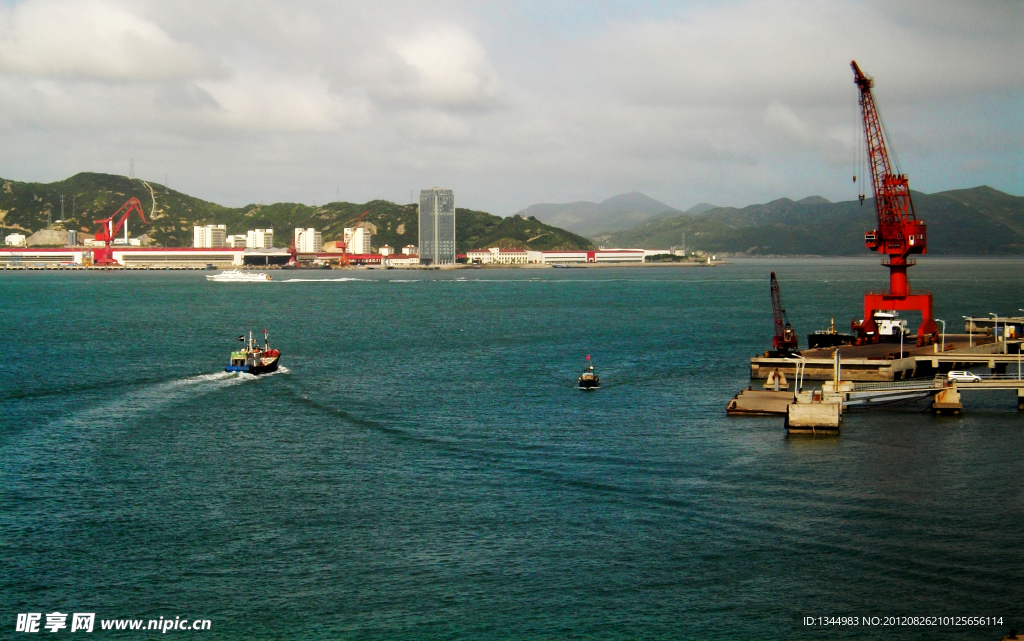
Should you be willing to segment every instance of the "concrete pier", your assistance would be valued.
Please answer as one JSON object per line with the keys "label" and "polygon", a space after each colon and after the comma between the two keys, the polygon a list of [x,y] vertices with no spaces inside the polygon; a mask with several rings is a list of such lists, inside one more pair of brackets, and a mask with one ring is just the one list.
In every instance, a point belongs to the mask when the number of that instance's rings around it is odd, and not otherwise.
{"label": "concrete pier", "polygon": [[884,343],[858,346],[846,345],[835,348],[803,350],[787,357],[759,356],[750,359],[750,379],[765,380],[777,370],[789,379],[794,376],[797,363],[803,363],[805,380],[827,381],[834,377],[834,354],[838,348],[843,380],[863,382],[884,382],[926,377],[955,369],[968,369],[972,366],[988,367],[995,370],[1016,365],[1021,347],[1021,340],[997,341],[992,337],[984,335],[957,335],[947,334],[943,350],[937,345],[922,346],[904,345],[902,349],[898,343]]}

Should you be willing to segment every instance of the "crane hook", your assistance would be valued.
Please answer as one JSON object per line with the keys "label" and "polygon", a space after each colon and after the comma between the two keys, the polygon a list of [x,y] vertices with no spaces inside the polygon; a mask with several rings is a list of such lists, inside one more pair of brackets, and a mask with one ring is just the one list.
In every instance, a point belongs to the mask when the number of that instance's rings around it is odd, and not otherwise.
{"label": "crane hook", "polygon": [[861,206],[863,206],[865,199],[865,195],[860,193],[859,198]]}

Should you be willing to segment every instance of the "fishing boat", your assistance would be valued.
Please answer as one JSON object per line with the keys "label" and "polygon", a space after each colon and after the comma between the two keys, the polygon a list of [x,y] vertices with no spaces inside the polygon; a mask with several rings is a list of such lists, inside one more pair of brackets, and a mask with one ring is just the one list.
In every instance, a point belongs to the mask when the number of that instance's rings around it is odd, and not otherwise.
{"label": "fishing boat", "polygon": [[215,282],[266,282],[271,280],[271,276],[262,272],[256,274],[235,270],[225,271],[219,274],[206,276],[207,280]]}
{"label": "fishing boat", "polygon": [[587,355],[586,360],[588,365],[578,379],[578,388],[581,390],[589,390],[598,389],[600,386],[600,378],[596,373],[593,365],[589,363],[590,359],[590,355]]}
{"label": "fishing boat", "polygon": [[247,344],[242,350],[232,351],[229,364],[225,368],[225,372],[237,372],[258,375],[273,372],[278,369],[280,356],[279,350],[270,347],[267,335],[267,330],[263,330],[264,341],[262,348],[258,346],[252,332],[249,332],[247,342],[245,335],[238,336],[238,340]]}

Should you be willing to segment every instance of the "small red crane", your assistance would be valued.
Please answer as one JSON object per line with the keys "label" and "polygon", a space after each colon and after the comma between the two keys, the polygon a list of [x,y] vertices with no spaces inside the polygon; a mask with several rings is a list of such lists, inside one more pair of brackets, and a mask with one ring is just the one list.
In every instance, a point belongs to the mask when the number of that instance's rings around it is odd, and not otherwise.
{"label": "small red crane", "polygon": [[[144,223],[149,224],[145,217],[140,201],[133,196],[120,207],[111,217],[94,221],[102,226],[95,235],[94,240],[105,242],[104,248],[93,249],[93,264],[104,265],[119,264],[112,257],[111,243],[127,220],[132,211],[136,211]],[[112,222],[120,215],[121,216],[117,223]]]}
{"label": "small red crane", "polygon": [[[342,248],[342,256],[339,260],[339,266],[349,267],[349,264],[348,242],[344,241],[344,235],[340,244]],[[363,219],[369,212],[368,210],[362,213],[358,218],[354,226],[352,235],[354,236],[359,227],[359,226]]]}
{"label": "small red crane", "polygon": [[893,173],[883,134],[882,124],[871,93],[875,81],[863,73],[855,61],[850,61],[860,95],[860,104],[867,146],[878,226],[865,234],[865,244],[871,250],[886,255],[882,264],[890,269],[890,284],[888,292],[866,292],[864,299],[864,316],[861,322],[854,321],[852,326],[859,336],[858,342],[878,340],[878,329],[873,318],[876,310],[919,310],[923,317],[917,333],[918,346],[932,341],[939,330],[933,318],[931,292],[910,292],[906,269],[917,262],[910,255],[926,253],[926,224],[916,218],[906,175]]}
{"label": "small red crane", "polygon": [[774,328],[773,347],[776,352],[787,353],[798,349],[798,339],[789,322],[782,304],[780,290],[775,273],[771,271],[770,283]]}

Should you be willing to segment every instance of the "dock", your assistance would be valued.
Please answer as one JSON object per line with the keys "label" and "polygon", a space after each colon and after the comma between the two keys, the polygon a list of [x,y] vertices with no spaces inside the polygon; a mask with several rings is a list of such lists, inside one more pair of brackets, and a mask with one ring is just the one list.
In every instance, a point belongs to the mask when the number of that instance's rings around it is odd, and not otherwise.
{"label": "dock", "polygon": [[750,359],[750,377],[753,381],[767,379],[776,370],[787,377],[795,376],[797,364],[801,364],[806,380],[824,381],[833,379],[835,352],[839,350],[843,381],[888,382],[932,376],[944,371],[985,367],[1001,374],[1020,363],[1022,340],[999,340],[987,335],[948,334],[942,350],[938,344],[920,347],[895,343],[882,343],[857,346],[853,345],[800,351],[786,357],[758,356]]}
{"label": "dock", "polygon": [[[752,385],[735,396],[726,406],[727,415],[780,415],[786,417],[785,426],[788,434],[839,434],[844,413],[868,411],[931,399],[930,409],[937,414],[959,414],[963,409],[961,391],[1012,391],[1019,411],[1024,409],[1024,367],[1021,340],[1006,340],[989,336],[964,335],[939,345],[909,348],[888,343],[800,351],[784,357],[756,357],[751,359],[751,378],[766,378],[763,390]],[[972,369],[987,369],[988,373],[970,372],[971,381],[950,379],[947,372]],[[825,380],[820,389],[803,390],[804,381]]]}

